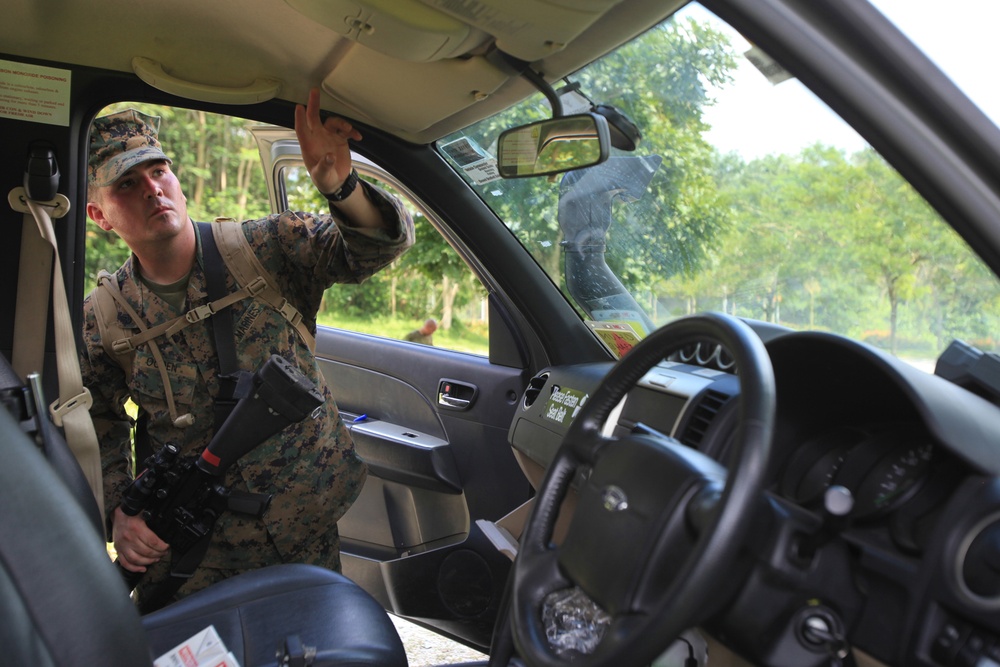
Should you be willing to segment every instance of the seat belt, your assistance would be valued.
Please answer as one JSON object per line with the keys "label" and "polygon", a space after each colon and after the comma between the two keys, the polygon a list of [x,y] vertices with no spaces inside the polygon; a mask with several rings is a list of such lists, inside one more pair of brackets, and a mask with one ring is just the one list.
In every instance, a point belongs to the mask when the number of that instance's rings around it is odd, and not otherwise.
{"label": "seat belt", "polygon": [[[48,302],[48,294],[33,304],[21,301],[21,285],[42,279],[46,285],[51,282],[51,297],[55,338],[59,396],[49,407],[53,423],[63,428],[66,441],[77,460],[94,495],[102,516],[104,512],[103,482],[99,446],[89,410],[92,400],[89,392],[83,385],[76,344],[59,256],[58,245],[52,224],[52,217],[61,218],[71,209],[69,199],[56,192],[59,174],[53,148],[33,145],[25,177],[25,187],[14,188],[9,194],[8,202],[14,210],[24,213],[22,237],[34,234],[31,228],[35,226],[44,243],[22,242],[22,252],[27,244],[30,255],[20,257],[19,290],[16,317],[18,321],[25,312]],[[36,337],[43,340],[40,355],[37,346],[28,354],[19,351],[17,372],[41,372],[44,355],[44,326],[40,336],[38,328],[29,332],[14,330],[22,336],[14,342],[16,351],[24,348],[26,338]],[[53,275],[33,273],[47,263],[51,264]],[[38,190],[49,199],[38,201],[31,196],[39,196]],[[38,313],[26,316],[38,324]],[[48,255],[48,260],[39,260],[41,255]]]}
{"label": "seat belt", "polygon": [[11,359],[11,365],[21,381],[25,382],[29,373],[41,373],[44,363],[44,351],[48,322],[49,294],[53,255],[45,238],[37,232],[33,216],[28,213],[23,217],[14,327],[13,349]]}
{"label": "seat belt", "polygon": [[[44,351],[48,321],[49,297],[52,270],[53,254],[43,233],[35,233],[37,226],[34,218],[26,209],[26,205],[19,206],[11,202],[12,207],[25,214],[22,218],[22,231],[11,366],[24,383],[30,373],[42,373],[44,362]],[[58,168],[47,147],[33,145],[30,150],[24,178],[24,192],[30,192],[27,196],[37,201],[49,203],[54,209],[50,217],[61,218],[69,209],[68,200],[56,202],[58,184]],[[17,204],[22,204],[25,198],[18,196]]]}

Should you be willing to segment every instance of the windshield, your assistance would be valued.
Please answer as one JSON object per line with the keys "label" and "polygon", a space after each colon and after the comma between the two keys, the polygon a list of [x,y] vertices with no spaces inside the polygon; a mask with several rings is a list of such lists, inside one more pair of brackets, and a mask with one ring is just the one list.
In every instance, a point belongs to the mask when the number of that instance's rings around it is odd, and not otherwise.
{"label": "windshield", "polygon": [[439,148],[540,264],[596,333],[613,330],[640,337],[676,317],[711,309],[796,329],[833,331],[875,345],[927,369],[952,339],[961,339],[984,350],[995,351],[1000,312],[996,278],[940,217],[881,157],[807,89],[728,26],[698,5],[690,5],[656,28],[570,77],[568,81],[597,104],[610,104],[636,124],[642,136],[636,151],[614,150],[607,163],[557,177],[499,180],[481,166],[494,155],[497,136],[506,128],[552,115],[542,94],[439,142]]}

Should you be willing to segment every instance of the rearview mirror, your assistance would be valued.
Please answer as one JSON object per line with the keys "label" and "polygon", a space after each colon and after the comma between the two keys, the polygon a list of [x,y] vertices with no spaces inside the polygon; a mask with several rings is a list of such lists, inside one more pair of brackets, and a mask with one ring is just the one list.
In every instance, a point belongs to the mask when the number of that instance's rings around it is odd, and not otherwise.
{"label": "rearview mirror", "polygon": [[505,178],[515,178],[556,174],[599,164],[608,158],[610,150],[610,134],[606,117],[593,113],[587,113],[548,119],[504,131],[498,139],[497,158],[500,175]]}

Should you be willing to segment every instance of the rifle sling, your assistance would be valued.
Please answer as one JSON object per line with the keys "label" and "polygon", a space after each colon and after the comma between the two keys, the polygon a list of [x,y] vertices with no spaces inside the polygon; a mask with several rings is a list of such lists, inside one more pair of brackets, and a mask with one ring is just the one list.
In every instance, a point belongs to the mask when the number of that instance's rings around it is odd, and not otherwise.
{"label": "rifle sling", "polygon": [[146,614],[159,609],[167,605],[179,589],[194,573],[206,554],[214,532],[214,523],[207,533],[187,551],[180,555],[172,551],[170,576],[139,597],[138,604],[139,614]]}
{"label": "rifle sling", "polygon": [[[235,406],[238,399],[235,395],[240,370],[237,357],[233,327],[232,310],[228,304],[215,312],[208,324],[212,329],[220,370],[220,392],[215,401],[215,430],[218,431]],[[211,223],[198,222],[202,245],[208,297],[210,302],[215,302],[227,296],[225,266],[211,227]]]}

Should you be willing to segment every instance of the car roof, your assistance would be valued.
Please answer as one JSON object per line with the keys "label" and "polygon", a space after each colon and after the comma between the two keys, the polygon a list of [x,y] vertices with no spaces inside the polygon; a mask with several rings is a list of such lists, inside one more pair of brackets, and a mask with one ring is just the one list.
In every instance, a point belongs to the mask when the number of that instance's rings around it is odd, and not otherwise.
{"label": "car roof", "polygon": [[10,57],[138,74],[148,83],[167,92],[207,102],[260,101],[273,97],[301,103],[312,86],[322,86],[324,108],[380,129],[412,143],[428,143],[494,113],[536,91],[515,69],[525,62],[551,82],[574,71],[656,23],[684,3],[674,0],[479,0],[472,4],[435,0],[178,0],[144,4],[128,0],[65,0],[54,5],[33,0],[7,0],[0,32],[1,52]]}

